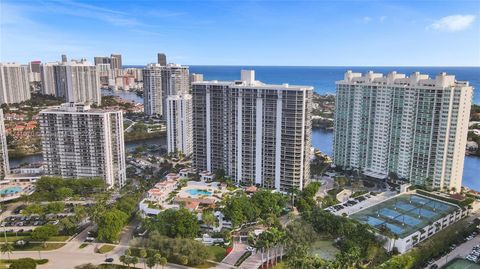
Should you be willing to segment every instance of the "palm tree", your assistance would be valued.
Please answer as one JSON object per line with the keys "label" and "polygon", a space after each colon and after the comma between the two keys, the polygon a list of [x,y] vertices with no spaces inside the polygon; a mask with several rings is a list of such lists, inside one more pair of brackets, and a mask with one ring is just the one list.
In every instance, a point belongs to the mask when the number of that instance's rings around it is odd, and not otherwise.
{"label": "palm tree", "polygon": [[13,245],[9,243],[5,243],[4,245],[3,243],[0,250],[2,253],[3,254],[7,253],[8,257],[8,259],[10,259],[10,255],[13,251],[14,250],[14,246]]}
{"label": "palm tree", "polygon": [[144,267],[145,269],[146,265],[146,261],[145,259],[147,256],[147,251],[145,249],[141,249],[139,252],[139,256],[143,259]]}
{"label": "palm tree", "polygon": [[154,257],[150,257],[146,259],[146,265],[149,269],[153,268],[156,264],[155,258]]}
{"label": "palm tree", "polygon": [[155,253],[157,254],[154,254],[153,258],[154,258],[156,266],[157,269],[158,265],[159,263],[160,265],[160,259],[161,261],[162,257],[160,253]]}
{"label": "palm tree", "polygon": [[161,257],[159,261],[159,263],[162,267],[162,269],[164,269],[165,265],[167,265],[167,259],[165,257]]}
{"label": "palm tree", "polygon": [[129,258],[131,259],[130,260],[133,265],[133,267],[136,267],[136,265],[139,261],[138,257],[134,256],[133,256]]}
{"label": "palm tree", "polygon": [[122,262],[122,265],[126,265],[127,263],[127,256],[125,255],[121,255],[119,258],[120,262]]}
{"label": "palm tree", "polygon": [[180,263],[183,265],[187,265],[188,263],[188,257],[184,255],[185,256],[181,256],[180,259]]}

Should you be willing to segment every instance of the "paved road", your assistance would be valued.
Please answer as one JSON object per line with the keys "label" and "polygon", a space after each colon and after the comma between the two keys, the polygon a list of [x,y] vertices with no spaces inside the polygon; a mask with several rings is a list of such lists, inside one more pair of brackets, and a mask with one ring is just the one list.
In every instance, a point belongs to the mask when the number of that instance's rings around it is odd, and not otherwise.
{"label": "paved road", "polygon": [[[114,263],[121,264],[119,257],[124,254],[125,250],[129,247],[128,243],[132,236],[136,223],[132,222],[124,230],[121,235],[120,244],[116,245],[114,249],[108,253],[104,254],[95,253],[95,249],[106,244],[102,243],[93,243],[84,248],[80,249],[80,246],[85,240],[88,235],[88,231],[92,230],[96,227],[92,224],[68,242],[59,242],[62,243],[66,243],[66,245],[60,249],[49,251],[16,251],[9,255],[13,259],[29,257],[37,259],[46,259],[50,260],[47,264],[38,266],[39,269],[56,269],[60,268],[65,269],[74,269],[75,266],[87,263],[98,264],[104,263],[106,258],[114,258]],[[185,269],[190,267],[173,264],[168,264],[165,268]],[[139,263],[139,265],[144,266]]]}
{"label": "paved road", "polygon": [[[479,244],[480,244],[480,235],[477,235],[476,237],[471,240],[464,243],[458,246],[452,251],[446,255],[442,257],[435,262],[439,267],[440,268],[450,261],[454,258],[459,257],[465,258],[471,251],[473,247]],[[479,209],[480,203],[474,203],[474,208],[472,213],[467,218],[468,221],[471,221],[478,217],[480,217],[480,211]]]}
{"label": "paved road", "polygon": [[233,246],[233,250],[222,260],[222,263],[233,265],[235,265],[235,264],[240,257],[246,252],[246,249],[247,245],[243,243],[240,243],[234,242]]}
{"label": "paved road", "polygon": [[327,195],[327,191],[333,189],[334,187],[334,179],[328,176],[323,176],[320,181],[321,182],[321,186],[319,192],[318,191],[317,195],[323,198],[324,197]]}
{"label": "paved road", "polygon": [[465,258],[471,251],[473,247],[479,244],[480,244],[480,234],[473,239],[462,244],[446,255],[435,262],[439,267],[440,268],[454,258],[459,257]]}

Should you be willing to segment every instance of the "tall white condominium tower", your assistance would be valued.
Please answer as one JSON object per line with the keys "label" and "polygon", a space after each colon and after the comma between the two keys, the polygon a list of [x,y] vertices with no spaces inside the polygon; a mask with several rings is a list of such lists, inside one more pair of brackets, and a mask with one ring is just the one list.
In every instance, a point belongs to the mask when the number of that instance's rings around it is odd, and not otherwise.
{"label": "tall white condominium tower", "polygon": [[189,70],[188,66],[183,66],[176,64],[169,64],[165,66],[158,64],[149,64],[143,71],[144,92],[145,98],[145,113],[149,115],[160,115],[165,117],[166,113],[166,100],[169,95],[180,95],[187,94],[189,90]]}
{"label": "tall white condominium tower", "polygon": [[46,63],[41,65],[40,68],[40,73],[42,85],[41,90],[42,94],[49,95],[56,95],[56,84],[54,66],[55,66],[59,64],[58,62],[53,62],[51,63]]}
{"label": "tall white condominium tower", "polygon": [[334,164],[346,168],[360,169],[366,175],[376,178],[383,179],[392,173],[417,185],[421,185],[431,189],[460,190],[462,178],[469,117],[472,99],[473,89],[468,82],[456,81],[454,76],[442,73],[431,79],[426,75],[415,72],[410,77],[393,72],[386,75],[370,72],[364,75],[347,71],[343,80],[336,82],[337,86],[335,117],[334,152]]}
{"label": "tall white condominium tower", "polygon": [[122,187],[125,183],[126,177],[125,155],[123,129],[123,116],[121,110],[107,110],[93,109],[88,105],[80,104],[66,103],[59,107],[41,111],[39,123],[43,149],[43,156],[47,174],[69,178],[82,177],[102,177],[108,186]]}
{"label": "tall white condominium tower", "polygon": [[67,62],[54,66],[56,92],[56,96],[61,97],[65,97],[66,102],[101,104],[100,82],[96,67],[85,60],[73,61]]}
{"label": "tall white condominium tower", "polygon": [[7,144],[6,138],[6,134],[4,124],[3,110],[1,108],[0,111],[0,180],[2,180],[5,176],[5,175],[9,173],[9,162]]}
{"label": "tall white condominium tower", "polygon": [[7,104],[18,103],[30,99],[31,97],[29,81],[29,65],[21,65],[17,63],[0,63],[0,104]]}
{"label": "tall white condominium tower", "polygon": [[310,167],[309,163],[311,142],[311,102],[313,87],[306,86],[280,85],[268,85],[255,80],[254,70],[241,70],[241,80],[230,82],[209,81],[197,82],[192,83],[193,114],[193,162],[196,169],[214,172],[220,170],[224,170],[226,175],[230,176],[238,183],[243,182],[283,191],[288,191],[294,188],[303,189],[310,181]]}
{"label": "tall white condominium tower", "polygon": [[188,93],[183,95],[172,95],[167,98],[167,114],[166,118],[167,124],[167,147],[169,153],[176,152],[180,152],[188,156],[192,154],[192,96]]}

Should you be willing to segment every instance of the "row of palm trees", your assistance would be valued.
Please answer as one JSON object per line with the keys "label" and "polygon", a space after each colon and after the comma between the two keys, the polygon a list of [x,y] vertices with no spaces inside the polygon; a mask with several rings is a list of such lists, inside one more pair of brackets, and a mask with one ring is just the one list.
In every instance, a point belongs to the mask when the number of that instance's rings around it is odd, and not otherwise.
{"label": "row of palm trees", "polygon": [[284,255],[285,246],[287,238],[286,232],[274,227],[263,232],[254,240],[253,244],[257,250],[261,252],[261,258],[262,264],[268,268],[277,264],[279,259],[281,261]]}

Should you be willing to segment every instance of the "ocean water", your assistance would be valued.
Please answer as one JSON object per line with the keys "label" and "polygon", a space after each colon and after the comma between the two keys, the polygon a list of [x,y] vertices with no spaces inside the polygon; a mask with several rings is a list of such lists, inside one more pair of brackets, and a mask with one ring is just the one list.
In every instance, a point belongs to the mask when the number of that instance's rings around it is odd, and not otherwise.
{"label": "ocean water", "polygon": [[204,80],[235,80],[240,78],[240,70],[245,69],[252,69],[256,71],[256,79],[266,83],[270,83],[279,84],[286,83],[294,85],[305,85],[314,87],[316,92],[320,94],[335,94],[335,81],[343,79],[345,71],[350,70],[364,73],[370,70],[377,72],[386,74],[392,71],[409,75],[417,71],[434,77],[441,72],[445,72],[455,75],[457,80],[464,80],[469,81],[472,86],[478,90],[474,91],[474,104],[480,104],[480,67],[332,67],[270,66],[190,66],[190,73],[199,73],[204,75]]}

